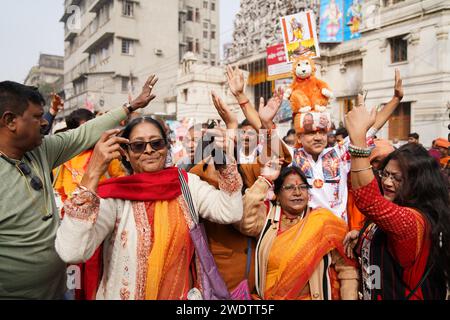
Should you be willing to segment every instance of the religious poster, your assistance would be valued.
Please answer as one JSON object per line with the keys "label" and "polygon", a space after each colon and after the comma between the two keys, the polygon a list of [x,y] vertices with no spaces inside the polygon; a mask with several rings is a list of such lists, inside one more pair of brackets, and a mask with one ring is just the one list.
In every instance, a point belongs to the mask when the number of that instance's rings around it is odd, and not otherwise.
{"label": "religious poster", "polygon": [[280,18],[281,27],[283,36],[286,57],[287,63],[292,63],[294,59],[298,57],[298,56],[307,55],[311,57],[320,57],[320,52],[316,29],[316,20],[313,11],[309,10],[286,16]]}
{"label": "religious poster", "polygon": [[361,36],[360,32],[362,21],[362,0],[345,0],[344,5],[345,20],[344,31],[344,41],[360,38]]}
{"label": "religious poster", "polygon": [[320,28],[319,41],[325,43],[338,43],[343,41],[344,35],[343,28],[344,30],[344,16],[343,12],[344,8],[343,4],[343,0],[322,0],[320,6]]}

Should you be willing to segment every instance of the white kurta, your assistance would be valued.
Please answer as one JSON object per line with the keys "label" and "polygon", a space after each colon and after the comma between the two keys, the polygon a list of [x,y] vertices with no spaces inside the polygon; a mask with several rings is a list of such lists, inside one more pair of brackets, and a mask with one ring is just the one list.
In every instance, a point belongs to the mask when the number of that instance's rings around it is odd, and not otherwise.
{"label": "white kurta", "polygon": [[[97,294],[97,299],[111,299],[115,300],[145,299],[146,270],[151,246],[151,229],[146,212],[144,202],[140,202],[116,199],[99,199],[89,192],[82,191],[66,204],[66,214],[58,230],[56,240],[56,250],[62,260],[67,263],[74,264],[87,261],[94,253],[98,247],[103,241],[103,276]],[[242,216],[243,208],[241,192],[242,181],[234,165],[225,170],[219,185],[219,191],[193,174],[188,174],[188,183],[195,209],[202,218],[221,224],[229,224],[239,221]],[[178,199],[186,217],[190,217],[182,195]]]}

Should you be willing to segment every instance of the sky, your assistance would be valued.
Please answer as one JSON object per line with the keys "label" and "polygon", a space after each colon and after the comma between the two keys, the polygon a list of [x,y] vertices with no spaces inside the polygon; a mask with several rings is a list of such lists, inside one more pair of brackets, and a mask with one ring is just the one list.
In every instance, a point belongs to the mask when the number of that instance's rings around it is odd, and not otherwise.
{"label": "sky", "polygon": [[[31,67],[37,64],[40,53],[60,55],[64,55],[64,35],[63,24],[59,22],[63,14],[64,10],[63,4],[65,0],[17,0],[11,1],[2,0],[0,6],[0,42],[2,46],[0,50],[0,81],[9,80],[23,83]],[[240,0],[220,0],[220,25],[221,45],[232,40],[233,23],[235,15],[239,8]]]}

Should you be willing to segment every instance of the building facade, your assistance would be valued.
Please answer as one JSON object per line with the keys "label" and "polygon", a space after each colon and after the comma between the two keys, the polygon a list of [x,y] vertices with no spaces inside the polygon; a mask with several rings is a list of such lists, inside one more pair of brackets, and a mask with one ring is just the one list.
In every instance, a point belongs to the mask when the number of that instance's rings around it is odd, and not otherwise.
{"label": "building facade", "polygon": [[[433,138],[447,136],[450,110],[450,72],[450,44],[449,40],[450,18],[450,2],[443,0],[368,0],[359,2],[362,6],[363,18],[360,38],[338,43],[320,43],[321,57],[316,62],[318,68],[315,74],[330,85],[336,98],[330,102],[330,109],[333,121],[337,126],[343,122],[344,116],[354,105],[357,94],[363,90],[367,90],[366,105],[371,106],[381,106],[390,100],[393,94],[394,71],[397,67],[402,75],[405,94],[404,100],[390,120],[381,131],[379,136],[391,140],[406,140],[408,132],[419,132],[420,142],[429,147]],[[254,97],[256,103],[259,96],[269,97],[275,87],[275,81],[268,80],[266,61],[266,46],[282,43],[278,20],[280,16],[308,9],[313,10],[319,19],[320,1],[298,1],[282,2],[274,0],[241,0],[241,11],[236,15],[233,47],[227,61],[237,63],[244,69],[249,70],[249,91]],[[251,31],[254,18],[249,15],[253,7],[264,8],[263,12],[271,23],[259,25],[259,33],[266,36],[260,40]]]}
{"label": "building facade", "polygon": [[[211,96],[212,91],[219,95],[235,114],[239,122],[243,121],[245,117],[240,107],[228,88],[225,70],[222,66],[207,66],[199,62],[192,53],[187,53],[183,59],[179,72],[177,83],[176,112],[176,119],[180,121],[184,119],[191,119],[197,123],[203,123],[209,120],[220,120],[220,117],[213,104]],[[248,74],[246,71],[243,75],[248,78]]]}
{"label": "building facade", "polygon": [[219,27],[218,0],[183,0],[169,1],[157,0],[153,1],[141,0],[65,0],[65,13],[61,20],[65,25],[64,87],[66,94],[66,114],[77,108],[85,107],[92,110],[105,111],[121,105],[139,93],[141,87],[149,75],[155,73],[160,79],[154,91],[157,97],[145,112],[166,115],[173,111],[173,102],[176,95],[176,84],[179,65],[181,58],[185,52],[192,51],[201,62],[210,65],[216,64],[219,50],[218,39]]}
{"label": "building facade", "polygon": [[45,97],[47,101],[49,96],[53,92],[61,94],[63,91],[64,61],[64,57],[62,56],[46,54],[40,54],[38,64],[32,67],[29,72],[24,81],[25,86],[26,85],[38,87]]}

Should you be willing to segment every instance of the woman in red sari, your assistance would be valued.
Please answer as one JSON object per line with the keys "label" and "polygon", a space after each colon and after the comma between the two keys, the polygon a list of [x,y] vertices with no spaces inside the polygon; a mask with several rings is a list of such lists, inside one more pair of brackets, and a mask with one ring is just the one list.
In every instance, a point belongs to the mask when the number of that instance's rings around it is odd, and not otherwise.
{"label": "woman in red sari", "polygon": [[356,206],[366,217],[368,221],[359,234],[354,232],[348,234],[345,240],[348,256],[356,254],[360,259],[362,274],[360,297],[365,300],[408,300],[445,299],[450,273],[450,222],[449,199],[445,180],[439,170],[438,164],[423,147],[415,144],[405,145],[391,153],[384,161],[380,175],[383,195],[380,191],[369,161],[370,150],[366,145],[365,134],[373,123],[376,115],[375,109],[370,114],[364,107],[360,96],[361,103],[345,117],[352,145],[349,150],[352,156],[351,165],[351,179]]}

